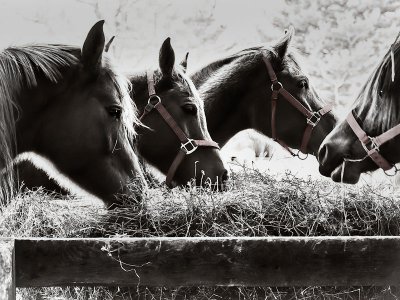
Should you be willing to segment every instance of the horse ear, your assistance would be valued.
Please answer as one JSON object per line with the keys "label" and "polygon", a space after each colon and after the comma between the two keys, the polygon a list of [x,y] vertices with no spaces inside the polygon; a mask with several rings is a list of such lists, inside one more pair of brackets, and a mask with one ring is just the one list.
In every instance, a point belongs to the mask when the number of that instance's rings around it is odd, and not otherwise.
{"label": "horse ear", "polygon": [[282,59],[284,58],[286,54],[290,43],[294,35],[295,31],[294,27],[290,25],[289,29],[285,30],[285,35],[274,47],[274,48],[277,53],[279,58]]}
{"label": "horse ear", "polygon": [[168,37],[163,43],[160,50],[159,57],[159,63],[161,71],[163,75],[164,76],[168,77],[172,76],[172,73],[175,61],[175,54],[170,42],[170,38]]}
{"label": "horse ear", "polygon": [[85,69],[92,71],[97,71],[101,66],[102,58],[102,54],[104,49],[105,43],[105,38],[103,29],[104,21],[105,20],[101,20],[96,23],[90,30],[86,38],[82,48],[81,55],[81,61]]}
{"label": "horse ear", "polygon": [[110,47],[112,43],[115,38],[115,36],[112,36],[108,43],[105,45],[104,52],[108,52]]}
{"label": "horse ear", "polygon": [[182,69],[186,74],[187,68],[187,62],[189,54],[189,52],[187,52],[184,58],[181,62],[180,64],[182,68]]}

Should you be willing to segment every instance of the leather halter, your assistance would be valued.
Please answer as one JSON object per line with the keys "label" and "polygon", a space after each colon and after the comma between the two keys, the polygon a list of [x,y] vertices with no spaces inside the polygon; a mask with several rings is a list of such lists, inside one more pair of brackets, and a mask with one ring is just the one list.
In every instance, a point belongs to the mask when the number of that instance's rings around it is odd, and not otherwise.
{"label": "leather halter", "polygon": [[263,55],[263,59],[267,69],[272,85],[271,84],[272,93],[271,104],[272,108],[271,117],[271,126],[272,138],[288,151],[291,155],[296,156],[300,158],[298,154],[294,154],[287,144],[278,138],[276,132],[276,112],[277,100],[280,93],[286,100],[306,117],[307,122],[307,126],[304,132],[300,149],[301,153],[307,154],[307,147],[313,130],[317,125],[323,116],[333,109],[331,105],[327,105],[319,110],[317,111],[311,111],[304,107],[301,102],[288,92],[278,80],[277,77],[269,60],[264,53]]}
{"label": "leather halter", "polygon": [[160,115],[167,124],[173,131],[180,141],[181,143],[180,149],[168,170],[166,180],[166,185],[171,188],[172,186],[172,181],[176,172],[176,171],[186,155],[189,155],[194,152],[200,147],[209,147],[213,148],[220,149],[219,145],[215,141],[209,140],[204,140],[190,139],[179,126],[172,116],[161,102],[161,98],[156,94],[155,88],[153,71],[149,70],[146,72],[147,76],[147,80],[149,96],[148,102],[142,114],[139,119],[142,121],[144,117],[154,109],[156,109]]}
{"label": "leather halter", "polygon": [[385,171],[387,171],[395,167],[395,172],[397,172],[397,168],[386,160],[379,152],[379,147],[395,137],[400,134],[400,124],[395,126],[378,136],[374,137],[368,136],[364,130],[360,126],[354,117],[352,112],[350,112],[346,119],[347,122],[360,141],[363,147],[367,154],[375,163],[377,165]]}

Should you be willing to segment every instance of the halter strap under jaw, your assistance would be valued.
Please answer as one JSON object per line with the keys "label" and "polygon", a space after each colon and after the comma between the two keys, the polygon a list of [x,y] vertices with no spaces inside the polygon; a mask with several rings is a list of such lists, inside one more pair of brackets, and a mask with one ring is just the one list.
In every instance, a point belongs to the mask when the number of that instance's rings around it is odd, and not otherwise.
{"label": "halter strap under jaw", "polygon": [[[284,148],[293,156],[297,156],[298,158],[303,160],[307,158],[308,155],[307,150],[308,145],[313,129],[316,127],[323,116],[332,110],[332,105],[327,105],[318,111],[311,111],[305,107],[304,107],[302,103],[286,90],[283,86],[281,82],[279,82],[271,63],[264,53],[262,57],[267,69],[268,74],[272,84],[271,85],[272,94],[271,99],[271,132],[272,138],[280,144]],[[301,144],[300,149],[297,154],[292,151],[289,146],[277,137],[276,130],[276,106],[279,94],[283,96],[286,100],[306,117],[307,125],[303,135]],[[307,155],[304,157],[300,157],[300,151]]]}
{"label": "halter strap under jaw", "polygon": [[156,94],[155,87],[154,78],[154,74],[152,70],[149,70],[146,72],[149,96],[148,102],[142,114],[139,118],[141,122],[147,114],[156,109],[160,115],[167,124],[173,131],[180,141],[181,143],[179,151],[168,170],[166,180],[166,185],[171,188],[173,179],[177,169],[182,162],[186,155],[189,155],[196,151],[200,147],[208,147],[213,148],[220,149],[219,145],[215,141],[203,139],[202,140],[192,139],[188,137],[162,103],[161,98]]}
{"label": "halter strap under jaw", "polygon": [[[396,165],[389,163],[380,153],[380,147],[385,143],[389,141],[395,137],[400,134],[400,124],[395,126],[378,136],[374,137],[370,137],[361,127],[358,123],[351,110],[346,119],[347,122],[361,143],[368,156],[372,159],[377,166],[383,169],[386,175],[390,176],[394,176],[398,170]],[[394,174],[390,174],[386,172],[394,168]]]}

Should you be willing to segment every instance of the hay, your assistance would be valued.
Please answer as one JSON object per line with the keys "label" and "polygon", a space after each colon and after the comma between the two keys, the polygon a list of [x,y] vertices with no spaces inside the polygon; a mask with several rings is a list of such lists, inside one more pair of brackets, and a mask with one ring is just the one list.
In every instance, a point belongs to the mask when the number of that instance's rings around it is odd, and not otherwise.
{"label": "hay", "polygon": [[126,300],[137,299],[165,300],[174,299],[183,299],[204,300],[209,299],[220,300],[231,299],[256,300],[262,299],[285,300],[295,299],[300,300],[319,299],[334,300],[387,299],[398,299],[400,292],[397,287],[290,287],[286,288],[270,287],[181,287],[174,288],[162,287],[149,287],[142,286],[133,288],[115,287],[116,288],[94,287],[36,288],[21,288],[17,289],[17,299],[25,300],[36,299],[69,300],[73,299],[80,300],[95,300],[99,299],[106,300],[122,299]]}
{"label": "hay", "polygon": [[8,206],[2,208],[0,212],[0,236],[9,237],[88,237],[103,215],[107,213],[102,207],[89,205],[79,199],[67,196],[63,196],[53,193],[46,193],[41,189],[38,190],[21,192],[12,200]]}
{"label": "hay", "polygon": [[169,190],[165,188],[152,189],[144,197],[141,203],[111,211],[107,215],[100,223],[102,226],[98,228],[102,235],[110,237],[121,236],[149,237],[156,236],[192,237],[205,236],[217,237],[232,236],[325,236],[360,235],[364,236],[379,235],[400,235],[400,196],[392,187],[352,186],[336,184],[326,180],[316,180],[299,178],[288,172],[284,178],[278,180],[267,174],[251,169],[244,169],[243,172],[234,174],[228,190],[223,193],[213,192],[209,189],[197,189],[193,188]]}

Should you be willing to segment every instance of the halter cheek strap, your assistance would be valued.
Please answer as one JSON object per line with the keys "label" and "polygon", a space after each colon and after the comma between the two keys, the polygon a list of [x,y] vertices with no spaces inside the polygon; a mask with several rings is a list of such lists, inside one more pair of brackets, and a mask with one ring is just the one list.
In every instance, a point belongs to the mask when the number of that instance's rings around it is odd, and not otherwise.
{"label": "halter cheek strap", "polygon": [[378,136],[374,137],[368,136],[365,132],[360,126],[354,117],[352,112],[350,112],[346,119],[347,122],[360,141],[363,147],[367,154],[375,163],[377,165],[385,171],[387,171],[393,168],[393,165],[386,160],[379,152],[379,147],[395,137],[400,134],[400,124],[393,127],[387,131]]}
{"label": "halter cheek strap", "polygon": [[331,111],[332,107],[331,105],[327,105],[318,111],[314,112],[309,110],[303,106],[301,102],[288,92],[278,80],[276,75],[270,62],[268,58],[263,54],[263,59],[267,69],[268,74],[272,84],[271,87],[272,91],[271,104],[271,132],[272,138],[276,141],[290,153],[294,156],[298,156],[298,154],[294,154],[292,150],[281,140],[277,138],[276,129],[276,110],[277,102],[279,98],[279,94],[283,96],[288,102],[304,115],[307,121],[307,125],[302,138],[302,142],[300,147],[300,151],[305,154],[307,154],[307,149],[310,138],[313,130],[317,125],[322,117],[326,114]]}
{"label": "halter cheek strap", "polygon": [[172,187],[172,181],[176,172],[176,171],[186,155],[189,155],[194,152],[200,147],[208,147],[213,148],[220,149],[219,145],[215,141],[202,139],[204,140],[191,139],[187,137],[187,136],[161,102],[161,98],[156,94],[155,88],[153,71],[149,70],[147,72],[147,81],[148,85],[149,97],[148,103],[139,119],[142,121],[144,117],[154,109],[158,110],[157,111],[170,128],[171,128],[180,141],[181,143],[180,150],[173,161],[167,173],[166,184],[168,187]]}

